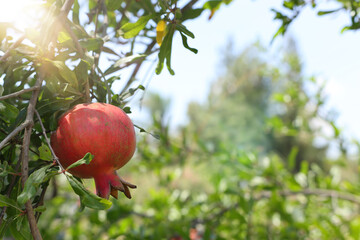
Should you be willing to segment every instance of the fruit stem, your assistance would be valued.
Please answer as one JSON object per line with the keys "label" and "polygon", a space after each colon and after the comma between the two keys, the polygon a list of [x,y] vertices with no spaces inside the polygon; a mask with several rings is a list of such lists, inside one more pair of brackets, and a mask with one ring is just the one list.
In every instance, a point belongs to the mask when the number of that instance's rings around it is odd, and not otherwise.
{"label": "fruit stem", "polygon": [[89,78],[87,77],[85,84],[85,102],[87,103],[91,103],[90,91]]}

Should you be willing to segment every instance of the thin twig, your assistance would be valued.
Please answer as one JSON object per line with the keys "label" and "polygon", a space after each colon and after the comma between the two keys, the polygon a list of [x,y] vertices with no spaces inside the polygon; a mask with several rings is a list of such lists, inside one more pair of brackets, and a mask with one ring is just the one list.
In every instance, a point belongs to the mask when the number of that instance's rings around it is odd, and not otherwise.
{"label": "thin twig", "polygon": [[181,10],[182,14],[183,13],[188,10],[192,8],[194,4],[195,4],[199,1],[197,0],[192,0],[184,6]]}
{"label": "thin twig", "polygon": [[68,14],[71,9],[72,5],[74,4],[74,0],[66,0],[66,1],[62,7],[60,11],[60,12],[59,16],[62,17],[67,17]]}
{"label": "thin twig", "polygon": [[0,62],[4,62],[10,55],[10,52],[21,44],[24,39],[25,39],[26,35],[25,34],[23,35],[14,43],[10,46],[10,47],[0,59]]}
{"label": "thin twig", "polygon": [[[49,184],[49,180],[46,185],[43,188],[41,192],[39,202],[38,200],[37,204],[33,207],[36,208],[40,206],[43,206],[44,204],[44,202],[45,194]],[[37,223],[40,217],[42,212],[37,212],[35,215],[35,216]]]}
{"label": "thin twig", "polygon": [[63,172],[65,169],[60,162],[53,149],[47,136],[45,127],[44,126],[41,119],[40,115],[36,109],[34,111],[38,119],[43,132],[43,135],[46,141],[52,155],[53,159],[53,161],[55,161],[60,167]]}
{"label": "thin twig", "polygon": [[82,47],[79,42],[78,38],[77,37],[71,28],[67,23],[65,20],[63,20],[61,21],[62,25],[69,34],[75,45],[76,50],[79,52],[81,58],[82,57],[84,56],[84,51]]}
{"label": "thin twig", "polygon": [[[29,122],[25,129],[22,148],[22,156],[21,160],[22,164],[21,170],[22,182],[22,186],[24,186],[26,181],[28,177],[28,168],[29,156],[30,140],[33,124],[33,119],[35,108],[40,91],[41,85],[43,81],[42,73],[38,78],[35,84],[39,89],[33,91],[29,103],[27,110],[27,114],[25,122]],[[38,228],[31,201],[29,199],[25,204],[26,212],[32,235],[36,240],[41,240],[42,237]]]}
{"label": "thin twig", "polygon": [[0,150],[14,137],[20,132],[31,124],[33,124],[31,123],[33,122],[25,120],[27,121],[25,121],[17,127],[8,135],[6,137],[0,144]]}
{"label": "thin twig", "polygon": [[116,26],[115,31],[116,32],[119,28],[120,30],[121,24],[126,16],[126,12],[128,8],[130,5],[130,0],[127,0],[126,3],[125,7],[123,8],[123,12],[121,12],[122,15],[119,21]]}
{"label": "thin twig", "polygon": [[111,103],[112,98],[111,94],[111,91],[109,83],[106,78],[104,74],[100,68],[100,67],[97,66],[97,69],[101,76],[102,77],[107,89],[107,100],[110,105]]}
{"label": "thin twig", "polygon": [[103,30],[102,34],[104,38],[107,34],[107,30],[109,23],[108,15],[106,5],[105,0],[101,0],[101,5],[104,16],[103,24],[102,26]]}
{"label": "thin twig", "polygon": [[[126,83],[126,84],[121,91],[121,93],[125,92],[128,87],[130,86],[135,79],[136,76],[141,66],[145,59],[143,57],[136,65],[129,79]],[[145,51],[145,54],[149,54],[154,46],[155,46],[156,42],[156,40],[153,40],[148,46]]]}
{"label": "thin twig", "polygon": [[7,95],[1,96],[0,97],[0,101],[4,100],[9,98],[16,97],[25,93],[28,92],[39,89],[36,87],[29,87],[31,88],[24,89],[17,92],[12,93]]}

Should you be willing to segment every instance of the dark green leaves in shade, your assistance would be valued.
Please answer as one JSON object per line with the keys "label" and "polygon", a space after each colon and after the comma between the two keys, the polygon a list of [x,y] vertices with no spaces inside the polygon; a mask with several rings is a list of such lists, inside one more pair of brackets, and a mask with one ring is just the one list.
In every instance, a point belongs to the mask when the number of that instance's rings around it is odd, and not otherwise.
{"label": "dark green leaves in shade", "polygon": [[4,207],[4,206],[8,207],[12,207],[20,211],[22,211],[21,207],[15,200],[11,199],[4,195],[0,195],[0,207]]}
{"label": "dark green leaves in shade", "polygon": [[17,201],[21,205],[25,204],[28,200],[32,199],[36,194],[41,184],[47,181],[52,177],[59,173],[55,170],[49,170],[52,165],[48,165],[46,166],[41,168],[33,172],[26,181],[22,193],[18,196]]}

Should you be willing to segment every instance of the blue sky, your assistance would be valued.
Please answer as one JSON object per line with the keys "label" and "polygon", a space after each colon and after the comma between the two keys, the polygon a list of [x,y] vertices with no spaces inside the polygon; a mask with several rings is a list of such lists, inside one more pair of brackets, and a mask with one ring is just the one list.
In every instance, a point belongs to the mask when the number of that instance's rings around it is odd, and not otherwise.
{"label": "blue sky", "polygon": [[[195,33],[195,39],[189,40],[189,45],[198,49],[199,53],[195,55],[182,47],[180,36],[176,36],[173,47],[172,64],[176,76],[169,75],[165,69],[160,76],[154,75],[148,87],[149,91],[157,92],[172,99],[171,122],[174,125],[180,124],[186,121],[186,112],[187,104],[192,101],[205,102],[211,82],[215,80],[221,72],[221,51],[229,40],[231,38],[235,44],[235,50],[239,52],[248,45],[258,40],[271,48],[275,48],[282,43],[282,36],[275,40],[274,44],[269,44],[280,23],[273,20],[274,15],[270,8],[280,8],[282,0],[258,0],[254,1],[246,0],[234,0],[230,5],[222,7],[215,15],[211,21],[207,20],[208,14],[204,13],[201,18],[190,22],[186,22],[186,26]],[[309,6],[290,27],[289,32],[296,40],[304,66],[304,73],[308,76],[315,76],[322,81],[327,81],[326,92],[328,96],[328,108],[335,109],[339,114],[338,123],[348,136],[360,139],[360,115],[357,107],[360,102],[360,60],[358,56],[360,48],[360,32],[349,31],[341,34],[341,30],[348,22],[348,17],[345,13],[319,17]],[[328,10],[334,7],[326,3],[319,6],[318,9]],[[135,118],[143,116],[143,112],[135,111]],[[136,107],[136,102],[132,102],[133,108]],[[138,75],[139,79],[145,75]]]}

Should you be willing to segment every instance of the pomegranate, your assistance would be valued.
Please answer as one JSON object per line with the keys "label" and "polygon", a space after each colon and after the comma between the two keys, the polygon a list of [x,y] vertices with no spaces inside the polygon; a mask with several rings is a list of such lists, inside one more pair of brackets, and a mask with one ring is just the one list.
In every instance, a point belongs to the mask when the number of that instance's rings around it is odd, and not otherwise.
{"label": "pomegranate", "polygon": [[90,152],[94,157],[90,164],[85,164],[69,169],[69,172],[75,176],[82,178],[94,178],[95,182],[97,195],[108,199],[110,194],[117,199],[118,195],[118,190],[123,192],[129,198],[131,198],[129,188],[136,188],[136,186],[125,181],[116,174],[116,170],[122,167],[130,160],[134,153],[136,144],[134,126],[126,113],[119,108],[110,104],[100,103],[90,103],[86,104],[79,104],[61,116],[58,122],[58,128],[51,136],[51,145],[61,164],[66,168],[70,165],[83,157],[86,153]]}

